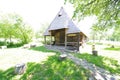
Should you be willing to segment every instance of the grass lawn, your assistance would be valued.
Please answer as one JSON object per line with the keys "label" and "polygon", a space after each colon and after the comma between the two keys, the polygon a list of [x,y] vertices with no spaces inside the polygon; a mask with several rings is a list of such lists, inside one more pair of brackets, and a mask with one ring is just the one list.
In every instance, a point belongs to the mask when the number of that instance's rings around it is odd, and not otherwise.
{"label": "grass lawn", "polygon": [[83,80],[87,80],[87,76],[89,76],[89,72],[79,66],[77,66],[72,62],[69,60],[60,61],[58,60],[58,56],[51,56],[53,57],[48,57],[50,58],[46,61],[42,63],[44,64],[42,64],[28,63],[28,67],[29,67],[26,72],[21,78],[22,80],[26,80],[30,78],[32,80],[81,80],[79,79]]}
{"label": "grass lawn", "polygon": [[[32,50],[36,50],[40,53],[36,53],[39,54],[45,53],[44,54],[50,53],[54,53],[57,55],[49,56],[46,60],[42,61],[32,62],[32,61],[27,62],[27,67],[26,72],[22,75],[15,75],[14,72],[14,67],[10,67],[10,68],[6,70],[2,70],[1,68],[0,73],[0,80],[19,80],[17,79],[22,80],[87,80],[87,79],[90,74],[91,73],[87,70],[86,70],[80,66],[75,65],[73,62],[68,59],[66,59],[62,61],[59,60],[59,53],[54,51],[49,50],[48,51],[45,47],[42,46],[38,47],[30,49],[30,51]],[[34,54],[36,54],[35,52]]]}
{"label": "grass lawn", "polygon": [[45,51],[47,52],[43,51],[45,52],[41,51],[37,51],[24,49],[18,48],[13,48],[11,49],[0,49],[0,60],[1,58],[0,63],[0,69],[2,70],[6,70],[10,68],[11,67],[13,67],[17,64],[23,63],[27,64],[29,62],[36,62],[37,63],[47,60],[48,57],[56,54],[53,52],[49,52]]}
{"label": "grass lawn", "polygon": [[117,48],[104,48],[104,50],[110,50],[113,51],[111,50],[116,51],[120,51],[120,47],[115,47]]}
{"label": "grass lawn", "polygon": [[83,59],[87,60],[87,61],[92,63],[95,64],[95,65],[105,69],[111,72],[112,73],[116,73],[120,75],[120,65],[117,60],[116,60],[109,58],[101,56],[94,56],[90,54],[84,53],[82,54],[75,54],[75,56]]}

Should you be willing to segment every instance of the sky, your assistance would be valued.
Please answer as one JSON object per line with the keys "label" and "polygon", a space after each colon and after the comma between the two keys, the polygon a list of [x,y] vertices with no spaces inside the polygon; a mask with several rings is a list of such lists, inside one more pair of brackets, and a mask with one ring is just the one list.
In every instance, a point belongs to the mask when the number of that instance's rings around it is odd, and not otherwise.
{"label": "sky", "polygon": [[[64,0],[0,0],[0,13],[16,13],[23,17],[24,21],[32,26],[35,31],[40,29],[42,24],[50,23],[48,24],[50,24],[62,6],[66,9],[65,10],[70,18],[71,17],[72,17],[73,12],[74,8],[70,4],[64,5]],[[88,16],[87,18],[80,22],[81,29],[82,29],[87,32],[88,32],[88,30],[93,22],[94,22],[94,18],[90,17],[90,19]]]}

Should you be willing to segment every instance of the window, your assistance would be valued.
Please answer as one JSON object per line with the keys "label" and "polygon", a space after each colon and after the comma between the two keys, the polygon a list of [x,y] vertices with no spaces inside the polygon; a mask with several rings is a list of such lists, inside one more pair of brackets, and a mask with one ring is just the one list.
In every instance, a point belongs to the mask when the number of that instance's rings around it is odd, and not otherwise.
{"label": "window", "polygon": [[59,17],[63,15],[59,14],[58,17]]}

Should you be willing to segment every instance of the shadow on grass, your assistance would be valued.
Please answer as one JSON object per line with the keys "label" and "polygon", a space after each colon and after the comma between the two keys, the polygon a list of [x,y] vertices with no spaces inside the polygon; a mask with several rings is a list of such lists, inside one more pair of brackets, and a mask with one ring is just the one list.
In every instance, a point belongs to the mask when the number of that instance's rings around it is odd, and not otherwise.
{"label": "shadow on grass", "polygon": [[120,51],[120,48],[104,48],[104,50],[108,50],[115,51]]}
{"label": "shadow on grass", "polygon": [[50,56],[52,57],[48,57],[50,58],[42,64],[30,63],[27,64],[28,67],[26,73],[19,79],[24,80],[87,80],[87,79],[89,75],[89,71],[87,71],[79,66],[77,66],[72,62],[71,61],[66,59],[67,60],[61,61],[58,59],[58,56]]}
{"label": "shadow on grass", "polygon": [[[15,78],[15,80],[88,80],[89,75],[90,77],[90,72],[87,70],[86,70],[80,66],[75,64],[71,61],[68,59],[62,60],[64,61],[59,60],[59,53],[53,56],[50,56],[47,61],[44,61],[40,63],[31,62],[27,63],[27,65],[26,72],[17,79],[15,77],[17,76],[14,73],[14,68],[11,68],[5,71],[0,71],[0,80],[13,80]],[[34,50],[45,52],[55,52],[51,50],[47,50],[44,46],[39,46],[41,47],[36,47],[31,49]]]}
{"label": "shadow on grass", "polygon": [[0,70],[0,80],[10,80],[15,76],[14,72],[14,68],[9,68],[8,70],[4,71]]}
{"label": "shadow on grass", "polygon": [[50,50],[48,49],[44,46],[37,46],[39,47],[34,47],[29,49],[32,50],[44,52],[58,52],[56,51]]}
{"label": "shadow on grass", "polygon": [[83,59],[87,60],[87,61],[92,63],[95,64],[95,65],[105,69],[111,72],[111,73],[115,73],[116,75],[116,73],[120,75],[120,65],[117,60],[116,60],[109,58],[101,56],[96,56],[89,54],[85,53],[83,54],[75,54],[75,56]]}
{"label": "shadow on grass", "polygon": [[18,80],[87,80],[88,78],[89,75],[90,77],[90,72],[87,70],[86,70],[80,66],[76,65],[71,61],[68,59],[66,59],[62,61],[60,61],[58,57],[59,57],[59,55],[56,55],[49,57],[47,61],[43,61],[42,63],[35,63],[33,62],[27,63],[27,68],[25,73],[18,78],[20,79],[14,78],[17,76],[14,73],[14,68],[11,68],[5,71],[0,71],[0,80],[15,80],[13,79]]}

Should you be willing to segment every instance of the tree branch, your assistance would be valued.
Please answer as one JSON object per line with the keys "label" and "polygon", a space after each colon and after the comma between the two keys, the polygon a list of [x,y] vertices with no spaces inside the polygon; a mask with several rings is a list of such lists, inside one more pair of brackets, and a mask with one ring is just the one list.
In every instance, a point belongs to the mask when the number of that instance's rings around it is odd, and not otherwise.
{"label": "tree branch", "polygon": [[86,6],[88,6],[94,3],[96,0],[94,0],[85,5]]}

